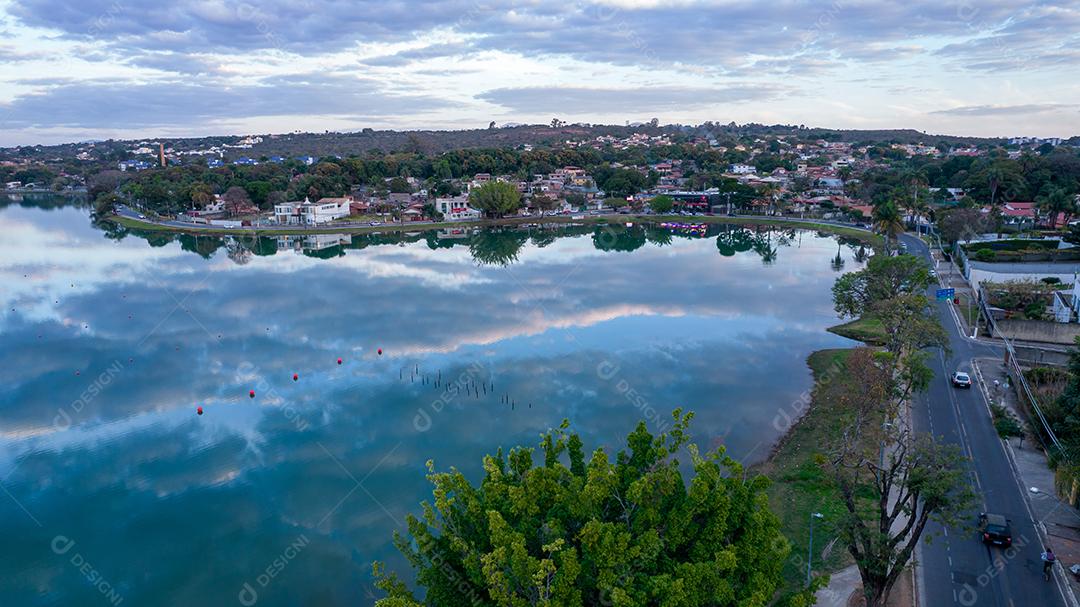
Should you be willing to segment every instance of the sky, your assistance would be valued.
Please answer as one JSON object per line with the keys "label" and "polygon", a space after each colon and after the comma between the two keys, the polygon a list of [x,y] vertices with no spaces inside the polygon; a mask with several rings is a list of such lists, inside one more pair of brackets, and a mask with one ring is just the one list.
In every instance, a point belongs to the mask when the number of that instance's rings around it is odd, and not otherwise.
{"label": "sky", "polygon": [[1080,133],[1080,0],[1025,3],[1012,0],[778,0],[767,2],[724,0],[452,0],[444,2],[337,0],[0,0],[0,146],[113,138],[143,138],[335,130],[484,128],[490,123],[584,122],[614,124],[659,119],[661,123],[756,122],[857,129],[912,128],[934,133],[982,136],[1072,136]]}

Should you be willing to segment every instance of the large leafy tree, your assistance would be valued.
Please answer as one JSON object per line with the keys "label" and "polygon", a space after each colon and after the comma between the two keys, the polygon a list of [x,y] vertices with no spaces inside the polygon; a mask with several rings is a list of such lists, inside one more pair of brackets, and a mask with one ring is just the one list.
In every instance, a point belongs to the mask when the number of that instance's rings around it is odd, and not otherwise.
{"label": "large leafy tree", "polygon": [[[519,447],[484,458],[485,477],[476,487],[456,470],[437,472],[429,461],[429,478],[434,486],[434,504],[424,503],[422,518],[408,517],[409,536],[396,535],[396,543],[415,569],[417,584],[427,590],[422,602],[397,577],[374,565],[379,586],[389,595],[376,604],[385,607],[480,605],[516,606],[643,605],[757,606],[770,604],[781,581],[781,566],[790,549],[767,505],[765,478],[745,475],[742,466],[719,449],[702,455],[688,440],[687,427],[692,415],[676,411],[672,431],[653,437],[642,422],[627,438],[627,448],[612,459],[601,447],[587,460],[580,436],[567,431],[568,423],[543,435],[540,444],[541,465],[534,464],[534,449]],[[695,475],[687,484],[677,454],[687,453]]]}
{"label": "large leafy tree", "polygon": [[892,299],[900,295],[919,293],[928,286],[930,280],[928,268],[923,260],[911,255],[890,256],[873,255],[865,268],[859,271],[846,274],[838,278],[832,288],[834,302],[837,313],[843,317],[858,317],[872,311],[873,307],[881,302]]}
{"label": "large leafy tree", "polygon": [[519,208],[521,197],[520,193],[513,184],[502,181],[490,181],[472,190],[469,195],[469,202],[471,206],[490,216],[500,217],[508,213],[514,212]]}
{"label": "large leafy tree", "polygon": [[661,214],[667,213],[671,211],[674,205],[674,200],[669,195],[658,195],[649,200],[649,206],[654,213]]}

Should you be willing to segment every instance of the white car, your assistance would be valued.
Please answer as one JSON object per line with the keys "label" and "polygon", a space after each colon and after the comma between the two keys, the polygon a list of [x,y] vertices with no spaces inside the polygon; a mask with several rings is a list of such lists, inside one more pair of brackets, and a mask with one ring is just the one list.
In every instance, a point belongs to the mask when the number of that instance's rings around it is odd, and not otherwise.
{"label": "white car", "polygon": [[966,372],[957,371],[951,376],[951,381],[954,386],[960,388],[971,388],[972,384],[970,376]]}

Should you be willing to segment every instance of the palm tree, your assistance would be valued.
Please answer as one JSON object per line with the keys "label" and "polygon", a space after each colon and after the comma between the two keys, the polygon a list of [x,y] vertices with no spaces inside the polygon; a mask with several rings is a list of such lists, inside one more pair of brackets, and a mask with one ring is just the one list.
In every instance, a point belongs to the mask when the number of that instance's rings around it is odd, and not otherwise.
{"label": "palm tree", "polygon": [[778,187],[772,183],[767,183],[761,191],[762,197],[768,200],[768,209],[767,214],[771,214],[775,209],[776,200],[779,192]]}
{"label": "palm tree", "polygon": [[1047,194],[1038,198],[1037,200],[1040,210],[1048,216],[1049,220],[1049,227],[1053,228],[1056,227],[1056,219],[1060,214],[1064,214],[1064,220],[1066,224],[1077,211],[1077,205],[1075,197],[1071,195],[1063,188],[1055,188]]}
{"label": "palm tree", "polygon": [[874,228],[885,237],[885,249],[887,254],[891,252],[891,248],[890,244],[892,239],[896,239],[904,232],[905,228],[903,218],[895,203],[891,201],[887,201],[878,205],[874,208],[872,217]]}
{"label": "palm tree", "polygon": [[841,248],[842,244],[838,241],[838,248],[836,256],[830,261],[830,266],[834,271],[838,272],[844,268],[845,261],[841,255]]}
{"label": "palm tree", "polygon": [[862,263],[869,259],[869,254],[864,246],[859,246],[858,250],[856,250],[853,257],[857,262]]}

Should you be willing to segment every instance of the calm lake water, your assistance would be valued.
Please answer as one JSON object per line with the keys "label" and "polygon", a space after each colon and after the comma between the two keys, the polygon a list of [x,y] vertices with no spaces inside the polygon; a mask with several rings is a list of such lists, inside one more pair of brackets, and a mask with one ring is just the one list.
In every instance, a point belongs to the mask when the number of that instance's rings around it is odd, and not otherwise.
{"label": "calm lake water", "polygon": [[851,344],[823,330],[837,322],[828,291],[838,271],[858,270],[857,245],[809,231],[717,226],[698,237],[656,227],[527,229],[245,241],[207,237],[141,236],[93,226],[86,208],[0,200],[0,538],[0,605],[249,605],[254,591],[259,605],[360,605],[372,603],[371,561],[379,559],[409,579],[408,566],[391,545],[392,534],[430,493],[424,461],[479,477],[481,455],[518,444],[535,445],[539,433],[568,417],[590,451],[599,445],[615,451],[639,420],[662,431],[676,406],[695,410],[694,438],[702,446],[726,445],[736,457],[753,462],[765,457],[811,377],[804,358],[814,350]]}

